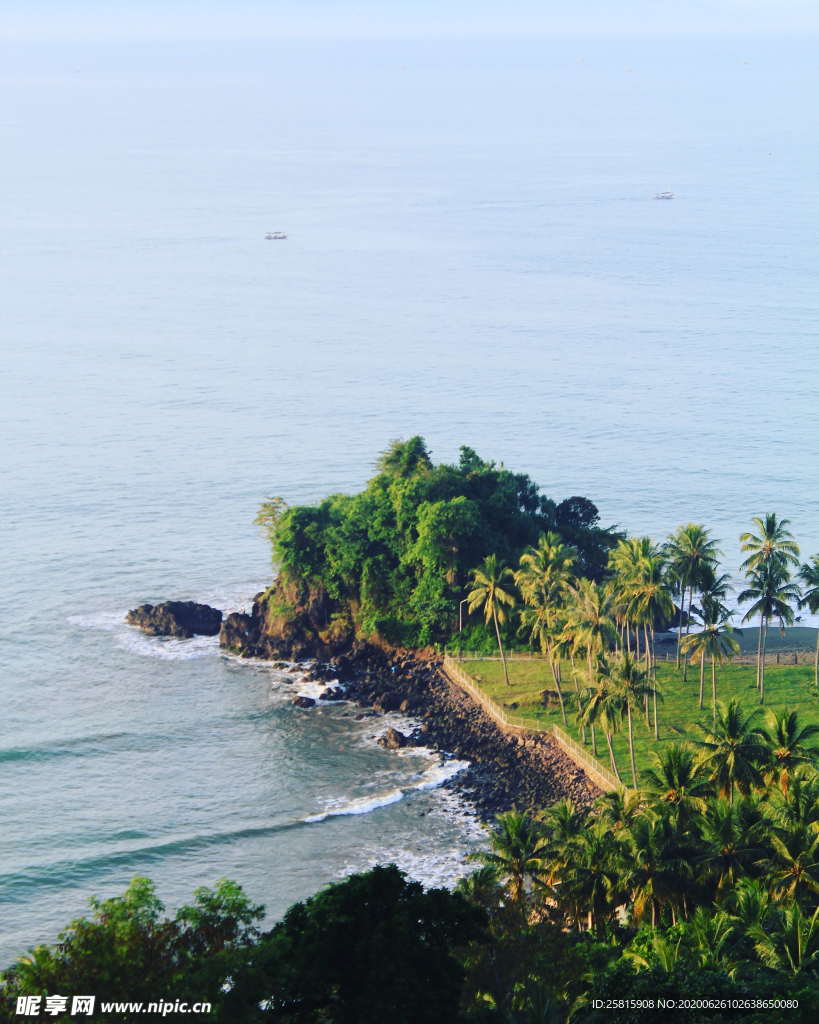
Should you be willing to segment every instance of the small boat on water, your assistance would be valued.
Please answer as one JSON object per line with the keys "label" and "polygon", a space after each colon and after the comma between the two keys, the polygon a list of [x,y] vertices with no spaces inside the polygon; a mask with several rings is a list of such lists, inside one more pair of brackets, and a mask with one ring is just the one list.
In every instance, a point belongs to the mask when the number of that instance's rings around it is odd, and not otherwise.
{"label": "small boat on water", "polygon": [[271,232],[267,232],[265,236],[265,240],[283,240],[288,238],[287,233],[280,231],[275,231]]}
{"label": "small boat on water", "polygon": [[661,192],[655,194],[654,197],[655,200],[670,200],[674,198],[674,192]]}

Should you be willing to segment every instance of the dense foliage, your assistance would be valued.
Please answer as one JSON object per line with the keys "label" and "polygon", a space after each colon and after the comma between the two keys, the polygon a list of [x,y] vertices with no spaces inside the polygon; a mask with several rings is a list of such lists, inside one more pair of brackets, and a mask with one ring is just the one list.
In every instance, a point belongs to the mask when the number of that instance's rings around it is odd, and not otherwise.
{"label": "dense foliage", "polygon": [[[264,913],[262,906],[252,906],[239,886],[229,881],[219,882],[214,889],[197,889],[192,905],[184,906],[172,917],[163,917],[164,908],[148,878],[136,877],[122,897],[92,901],[92,917],[73,920],[54,946],[38,945],[0,977],[0,1022],[27,1019],[15,1015],[18,996],[41,996],[43,1008],[47,996],[93,994],[98,1002],[123,1000],[148,1003],[162,999],[190,1003],[210,1002],[217,1013],[223,1000],[225,982],[246,959],[259,935],[256,925]],[[121,1014],[115,1018],[120,1021],[152,1019],[147,1014]],[[71,1002],[67,1013],[48,1016],[49,1020],[70,1021]],[[164,1020],[192,1019],[165,1015]]]}
{"label": "dense foliage", "polygon": [[377,474],[359,495],[332,495],[315,506],[285,506],[278,498],[265,504],[258,520],[268,528],[281,575],[303,588],[318,588],[351,611],[358,627],[363,633],[376,633],[393,642],[422,644],[447,638],[458,626],[458,609],[469,574],[491,552],[501,559],[513,561],[545,531],[554,531],[577,549],[578,571],[591,578],[602,577],[608,554],[618,535],[599,526],[598,509],[587,498],[573,497],[558,503],[545,496],[529,477],[481,459],[471,448],[461,447],[458,465],[433,464],[423,439],[415,436],[406,442],[395,442],[380,458]]}

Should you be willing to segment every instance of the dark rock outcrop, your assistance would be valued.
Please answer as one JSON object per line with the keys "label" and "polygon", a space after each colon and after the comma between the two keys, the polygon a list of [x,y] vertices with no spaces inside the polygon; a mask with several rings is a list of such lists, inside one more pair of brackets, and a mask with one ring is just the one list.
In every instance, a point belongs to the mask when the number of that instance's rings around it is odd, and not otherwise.
{"label": "dark rock outcrop", "polygon": [[150,635],[189,638],[195,635],[213,636],[220,632],[222,621],[222,612],[207,605],[189,601],[170,601],[155,605],[145,604],[129,611],[126,616],[126,622],[139,628]]}
{"label": "dark rock outcrop", "polygon": [[393,728],[388,728],[386,732],[377,740],[378,744],[388,749],[401,749],[408,745],[408,738],[401,732]]}
{"label": "dark rock outcrop", "polygon": [[330,687],[319,694],[319,700],[330,701],[341,701],[346,699],[346,692],[340,687]]}
{"label": "dark rock outcrop", "polygon": [[317,700],[304,695],[299,695],[293,698],[292,703],[294,705],[301,708],[311,708],[315,706]]}
{"label": "dark rock outcrop", "polygon": [[220,644],[228,650],[243,657],[255,657],[273,660],[302,661],[315,658],[325,661],[348,650],[353,642],[354,632],[349,609],[330,598],[322,588],[283,582],[279,580],[268,590],[256,595],[250,614],[235,613],[226,617],[220,636]]}

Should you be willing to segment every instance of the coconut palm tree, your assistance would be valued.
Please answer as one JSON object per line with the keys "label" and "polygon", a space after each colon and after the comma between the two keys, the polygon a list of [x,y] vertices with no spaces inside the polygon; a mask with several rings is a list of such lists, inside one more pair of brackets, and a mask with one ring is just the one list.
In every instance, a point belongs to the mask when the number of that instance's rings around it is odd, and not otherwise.
{"label": "coconut palm tree", "polygon": [[[670,536],[665,546],[665,554],[674,579],[679,581],[681,600],[680,611],[684,610],[686,593],[688,593],[688,611],[684,635],[688,634],[694,592],[707,577],[708,571],[714,567],[720,554],[717,541],[712,538],[709,530],[701,524],[690,523],[681,526]],[[678,636],[677,665],[680,665],[680,643],[683,633],[682,624]]]}
{"label": "coconut palm tree", "polygon": [[[740,596],[740,601],[747,599],[757,602],[774,584],[787,585],[790,578],[789,568],[798,566],[799,547],[789,529],[790,521],[786,519],[779,519],[775,513],[768,513],[763,517],[757,516],[752,519],[756,532],[746,531],[740,535],[741,551],[747,555],[740,568],[752,581],[751,587]],[[764,670],[765,636],[768,620],[777,613],[769,614],[765,602],[761,604],[755,603],[753,612],[749,612],[743,621],[749,620],[755,614],[760,614],[760,632],[758,642],[757,667],[757,682],[760,692],[764,692]],[[788,594],[789,600],[798,595]]]}
{"label": "coconut palm tree", "polygon": [[603,822],[595,822],[588,825],[579,835],[573,846],[571,859],[564,864],[553,890],[556,898],[577,924],[586,916],[588,929],[601,937],[620,900],[619,896],[620,864],[623,853],[622,843]]}
{"label": "coconut palm tree", "polygon": [[[560,622],[553,609],[541,603],[529,605],[521,610],[519,633],[526,635],[531,648],[537,646],[545,656],[549,664],[559,701],[563,725],[567,724],[560,672],[555,653],[560,632]],[[538,596],[533,600],[539,600]]]}
{"label": "coconut palm tree", "polygon": [[768,887],[758,878],[741,877],[734,888],[726,892],[724,903],[733,919],[738,923],[742,931],[747,932],[754,926],[763,926],[768,918],[772,904],[771,895]]}
{"label": "coconut palm tree", "polygon": [[611,574],[608,584],[612,611],[623,630],[623,646],[628,653],[632,654],[632,637],[634,641],[634,652],[639,658],[640,646],[639,626],[630,617],[631,587],[640,570],[641,562],[654,553],[654,545],[649,537],[621,538],[609,554],[608,567]]}
{"label": "coconut palm tree", "polygon": [[766,837],[772,853],[766,864],[767,870],[766,875],[775,898],[795,900],[806,899],[815,902],[819,889],[819,832],[801,824],[775,829]]}
{"label": "coconut palm tree", "polygon": [[733,635],[735,631],[730,622],[732,613],[718,603],[709,603],[707,610],[712,621],[708,622],[700,632],[690,634],[683,639],[681,647],[685,655],[700,663],[699,708],[703,709],[703,692],[705,659],[710,657],[711,663],[712,698],[712,720],[716,722],[716,663],[722,664],[726,659],[739,650],[739,644]]}
{"label": "coconut palm tree", "polygon": [[537,546],[527,550],[520,558],[520,568],[513,576],[526,606],[521,615],[521,629],[528,633],[530,644],[537,644],[548,660],[557,691],[563,722],[566,726],[566,717],[561,682],[559,657],[556,650],[562,627],[561,611],[566,595],[566,588],[571,578],[571,569],[577,557],[576,549],[563,543],[558,535],[552,532],[540,535]]}
{"label": "coconut palm tree", "polygon": [[547,851],[547,836],[542,824],[526,813],[512,811],[498,815],[496,828],[489,833],[490,850],[476,852],[474,859],[493,869],[506,880],[510,900],[516,904],[520,903],[527,882],[536,879],[541,871],[543,858]]}
{"label": "coconut palm tree", "polygon": [[804,725],[800,722],[798,712],[785,709],[778,712],[769,709],[765,718],[765,727],[759,729],[759,734],[769,746],[769,759],[764,770],[766,781],[776,783],[783,793],[787,793],[794,771],[802,765],[815,764],[819,758],[819,746],[808,742],[819,734],[819,725],[809,723]]}
{"label": "coconut palm tree", "polygon": [[793,774],[787,791],[772,794],[770,803],[775,820],[786,827],[801,825],[810,828],[819,833],[819,774],[811,768],[802,767],[797,769]]}
{"label": "coconut palm tree", "polygon": [[769,513],[762,517],[753,517],[752,521],[757,532],[747,531],[740,535],[741,551],[749,554],[740,567],[743,571],[751,572],[773,561],[778,561],[782,564],[798,566],[799,547],[789,529],[790,521],[786,519],[779,519],[775,513]]}
{"label": "coconut palm tree", "polygon": [[760,960],[766,967],[796,976],[807,969],[814,968],[819,961],[819,906],[812,914],[806,913],[797,905],[787,905],[776,909],[773,922],[766,927],[755,925],[748,929],[748,935]]}
{"label": "coconut palm tree", "polygon": [[481,566],[472,571],[472,580],[468,594],[468,609],[469,613],[482,609],[486,625],[493,621],[495,629],[506,685],[510,686],[507,664],[499,627],[505,623],[508,609],[514,608],[516,602],[511,590],[504,589],[504,581],[513,576],[512,571],[496,558],[494,554],[485,557]]}
{"label": "coconut palm tree", "polygon": [[628,653],[624,652],[612,661],[611,676],[614,685],[621,698],[621,715],[625,714],[627,725],[630,761],[633,787],[637,788],[638,784],[634,748],[632,711],[640,711],[649,693],[656,692],[656,688],[649,683],[647,673],[640,669]]}
{"label": "coconut palm tree", "polygon": [[656,926],[658,916],[666,906],[671,909],[672,919],[676,920],[677,911],[684,909],[686,893],[690,890],[691,876],[691,852],[669,815],[648,811],[637,818],[629,831],[628,865],[625,882],[630,894],[633,916],[638,923],[650,914],[652,926]]}
{"label": "coconut palm tree", "polygon": [[739,970],[739,963],[733,959],[730,953],[737,928],[734,920],[722,909],[715,912],[699,906],[692,916],[690,922],[690,933],[699,967],[721,971],[733,978]]}
{"label": "coconut palm tree", "polygon": [[713,881],[718,895],[732,891],[741,878],[748,877],[766,854],[766,836],[769,826],[756,801],[751,798],[744,798],[733,804],[723,798],[709,802],[704,814],[698,823],[702,848],[695,861]]}
{"label": "coconut palm tree", "polygon": [[595,676],[596,660],[616,639],[616,629],[611,609],[611,600],[606,588],[588,579],[582,578],[567,587],[568,602],[565,610],[564,631],[575,653],[584,652],[587,660],[589,681],[593,683]]}
{"label": "coconut palm tree", "polygon": [[654,648],[655,622],[669,619],[673,613],[674,605],[668,585],[663,554],[651,542],[649,538],[641,538],[634,550],[635,557],[629,569],[630,575],[621,581],[620,588],[625,600],[627,618],[638,627],[643,627],[646,671],[652,686],[652,698],[654,718],[654,738],[659,739],[653,654]]}
{"label": "coconut palm tree", "polygon": [[[799,603],[801,608],[807,607],[811,614],[815,615],[819,614],[819,555],[814,555],[810,560],[802,565],[798,574],[804,585],[802,596]],[[814,684],[819,688],[819,627],[816,629],[816,642],[814,664]]]}
{"label": "coconut palm tree", "polygon": [[606,823],[615,833],[630,828],[638,816],[645,809],[645,797],[635,789],[627,789],[622,787],[605,793],[595,802],[600,814],[600,819]]}
{"label": "coconut palm tree", "polygon": [[623,714],[625,697],[612,675],[609,660],[601,656],[598,660],[593,683],[581,692],[579,705],[578,720],[581,724],[589,725],[593,731],[595,724],[600,723],[608,748],[611,768],[614,775],[620,782],[620,775],[612,744],[612,736],[616,732]]}
{"label": "coconut palm tree", "polygon": [[696,744],[702,751],[702,766],[710,774],[710,780],[721,796],[727,796],[733,803],[735,789],[746,795],[753,786],[760,786],[762,779],[761,766],[766,762],[767,750],[758,728],[753,724],[758,712],[754,711],[746,716],[739,700],[733,699],[726,703],[718,702],[715,722],[710,729],[698,724],[705,737]]}
{"label": "coconut palm tree", "polygon": [[764,685],[764,662],[766,649],[767,629],[771,619],[778,619],[780,631],[784,632],[784,626],[793,624],[794,614],[791,605],[799,601],[799,592],[797,586],[791,582],[787,566],[781,561],[772,559],[752,570],[749,577],[751,585],[738,596],[740,601],[752,601],[751,605],[742,620],[747,621],[759,614],[760,620],[757,662],[757,684],[760,696],[760,703],[764,703],[765,696]]}
{"label": "coconut palm tree", "polygon": [[669,807],[677,827],[685,828],[692,819],[703,813],[712,794],[711,787],[694,749],[689,744],[673,743],[660,752],[652,752],[653,766],[643,772],[643,781],[646,792],[655,797],[657,801]]}
{"label": "coconut palm tree", "polygon": [[[582,654],[586,660],[586,678],[591,686],[595,684],[598,658],[616,638],[616,628],[612,613],[610,595],[606,588],[582,577],[567,587],[567,603],[563,613],[563,631],[559,641],[567,646],[573,665],[575,656]],[[575,687],[579,699],[578,670],[573,668]],[[592,746],[596,756],[596,741],[592,724]],[[585,743],[585,725],[583,725],[583,737]]]}

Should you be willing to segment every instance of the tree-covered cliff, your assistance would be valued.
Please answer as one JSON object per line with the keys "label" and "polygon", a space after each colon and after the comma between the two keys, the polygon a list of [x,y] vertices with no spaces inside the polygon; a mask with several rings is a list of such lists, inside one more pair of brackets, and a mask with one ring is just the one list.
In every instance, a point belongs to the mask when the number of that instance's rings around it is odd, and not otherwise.
{"label": "tree-covered cliff", "polygon": [[458,465],[434,464],[422,437],[394,443],[380,457],[376,474],[358,495],[331,495],[315,506],[286,506],[279,498],[264,504],[258,520],[267,527],[283,582],[301,600],[328,601],[338,615],[349,615],[358,633],[377,634],[391,642],[418,645],[445,639],[458,627],[458,609],[470,572],[490,553],[512,563],[546,531],[554,531],[579,550],[578,574],[599,580],[605,568],[608,552],[619,537],[612,529],[600,528],[598,510],[589,499],[575,496],[558,503],[546,496],[529,476],[483,460],[471,447],[461,447]]}

